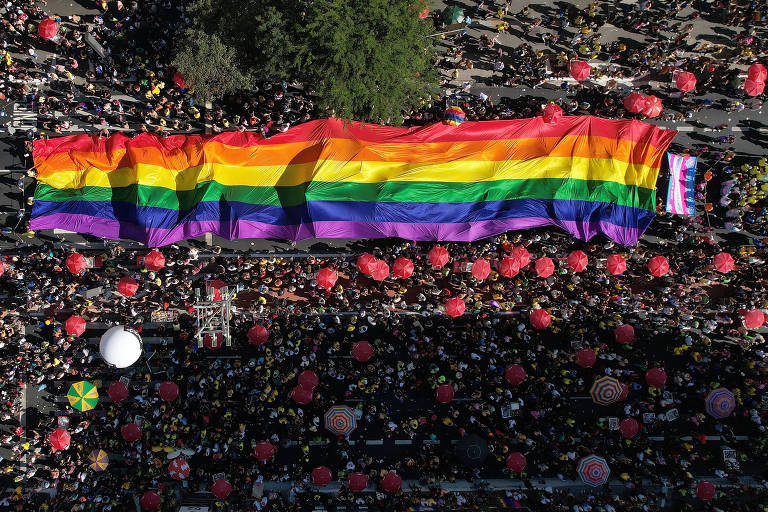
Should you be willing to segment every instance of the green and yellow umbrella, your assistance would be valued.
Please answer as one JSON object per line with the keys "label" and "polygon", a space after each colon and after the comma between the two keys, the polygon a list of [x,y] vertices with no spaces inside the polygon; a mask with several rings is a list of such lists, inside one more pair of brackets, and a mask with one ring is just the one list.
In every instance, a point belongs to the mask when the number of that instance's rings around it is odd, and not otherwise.
{"label": "green and yellow umbrella", "polygon": [[99,396],[96,386],[87,381],[80,381],[71,385],[67,395],[70,404],[73,408],[84,412],[93,409],[97,404]]}

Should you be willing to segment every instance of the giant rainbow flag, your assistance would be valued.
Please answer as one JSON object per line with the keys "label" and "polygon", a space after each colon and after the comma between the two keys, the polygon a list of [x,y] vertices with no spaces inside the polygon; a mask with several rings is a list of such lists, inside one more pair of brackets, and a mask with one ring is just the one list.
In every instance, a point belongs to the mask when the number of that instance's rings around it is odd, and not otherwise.
{"label": "giant rainbow flag", "polygon": [[662,157],[676,132],[633,120],[609,120],[588,116],[572,116],[547,124],[540,118],[505,121],[466,122],[457,127],[439,124],[413,128],[394,128],[328,119],[308,122],[266,139],[251,132],[229,132],[211,136],[175,135],[164,138],[144,133],[132,139],[120,134],[106,138],[82,134],[35,142],[33,155],[38,179],[30,229],[56,228],[116,239],[133,239],[155,247],[211,232],[226,238],[277,238],[281,239],[398,237],[414,240],[447,240],[468,241],[512,230],[553,224],[585,241],[599,232],[623,244],[635,244],[654,216],[656,182]]}

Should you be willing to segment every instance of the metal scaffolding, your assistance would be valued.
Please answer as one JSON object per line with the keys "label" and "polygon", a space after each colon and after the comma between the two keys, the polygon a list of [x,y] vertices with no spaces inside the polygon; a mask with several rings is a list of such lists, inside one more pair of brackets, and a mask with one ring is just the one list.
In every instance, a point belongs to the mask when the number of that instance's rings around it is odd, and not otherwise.
{"label": "metal scaffolding", "polygon": [[211,343],[215,348],[222,340],[227,347],[231,346],[230,326],[231,312],[231,296],[227,285],[217,289],[207,285],[203,295],[200,289],[195,289],[196,302],[193,306],[197,315],[197,331],[196,335],[199,348],[204,346],[203,340],[206,335],[210,336]]}

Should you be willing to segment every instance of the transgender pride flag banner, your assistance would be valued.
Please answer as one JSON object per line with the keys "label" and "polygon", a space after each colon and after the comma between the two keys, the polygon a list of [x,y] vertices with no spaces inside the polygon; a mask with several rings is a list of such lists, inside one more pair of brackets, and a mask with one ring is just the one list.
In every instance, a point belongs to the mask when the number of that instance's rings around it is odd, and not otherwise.
{"label": "transgender pride flag banner", "polygon": [[697,158],[686,154],[680,155],[667,153],[670,171],[669,185],[668,189],[666,205],[666,211],[671,213],[691,216],[695,215],[694,196],[694,186]]}

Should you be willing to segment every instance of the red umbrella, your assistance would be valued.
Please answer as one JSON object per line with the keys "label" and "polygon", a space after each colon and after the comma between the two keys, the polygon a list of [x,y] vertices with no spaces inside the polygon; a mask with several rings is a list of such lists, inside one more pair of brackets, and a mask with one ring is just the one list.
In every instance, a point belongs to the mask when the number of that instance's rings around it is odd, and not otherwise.
{"label": "red umbrella", "polygon": [[665,257],[657,255],[651,258],[648,264],[648,268],[651,274],[656,277],[661,277],[667,274],[669,270],[669,265],[668,261]]}
{"label": "red umbrella", "polygon": [[374,280],[378,281],[382,281],[388,277],[390,272],[390,269],[388,264],[382,260],[375,260],[369,267],[371,270],[371,275]]}
{"label": "red umbrella", "polygon": [[620,324],[614,331],[615,341],[621,344],[626,344],[631,343],[634,339],[634,329],[632,325],[626,324]]}
{"label": "red umbrella", "polygon": [[765,321],[765,315],[761,310],[757,309],[753,309],[745,313],[743,322],[745,326],[749,329],[756,329],[762,326]]}
{"label": "red umbrella", "polygon": [[348,481],[348,485],[351,491],[355,492],[359,492],[363,490],[367,487],[368,482],[368,478],[365,474],[357,472],[349,475]]}
{"label": "red umbrella", "polygon": [[257,460],[264,462],[270,459],[274,456],[276,449],[271,443],[265,441],[257,444],[254,449],[254,454]]}
{"label": "red umbrella", "polygon": [[362,341],[353,344],[353,355],[357,361],[362,362],[366,362],[373,356],[374,350],[370,343],[367,341]]}
{"label": "red umbrella", "polygon": [[645,378],[646,382],[650,387],[660,388],[664,386],[666,382],[667,378],[665,371],[661,368],[652,368],[646,371]]}
{"label": "red umbrella", "polygon": [[358,268],[362,273],[370,275],[371,271],[370,265],[377,260],[373,255],[366,253],[358,257],[356,264]]}
{"label": "red umbrella", "polygon": [[744,84],[744,89],[745,93],[749,96],[758,96],[764,92],[765,84],[764,82],[757,81],[748,78]]}
{"label": "red umbrella", "polygon": [[156,493],[152,491],[145,492],[140,500],[141,507],[145,510],[153,511],[158,509],[162,501],[161,497]]}
{"label": "red umbrella", "polygon": [[215,480],[211,488],[211,491],[214,496],[220,499],[226,499],[230,494],[232,490],[231,485],[226,479],[220,478]]}
{"label": "red umbrella", "polygon": [[619,428],[621,433],[623,437],[628,439],[632,438],[638,434],[640,430],[640,424],[633,418],[629,417],[621,421]]}
{"label": "red umbrella", "polygon": [[486,279],[490,274],[490,265],[488,261],[484,259],[477,259],[472,265],[471,273],[477,280],[481,281]]}
{"label": "red umbrella", "polygon": [[86,329],[86,321],[81,316],[73,315],[68,318],[65,323],[65,329],[68,335],[77,337],[84,333]]}
{"label": "red umbrella", "polygon": [[717,271],[723,273],[727,273],[731,271],[734,267],[735,262],[733,256],[726,252],[721,252],[713,257],[713,263]]}
{"label": "red umbrella", "polygon": [[85,258],[82,254],[76,253],[71,253],[67,258],[65,264],[67,268],[71,273],[75,274],[79,274],[85,271],[87,267]]}
{"label": "red umbrella", "polygon": [[68,431],[64,429],[56,428],[49,436],[49,441],[53,450],[64,450],[68,449],[70,445],[71,437]]}
{"label": "red umbrella", "polygon": [[711,482],[706,480],[701,480],[697,485],[695,489],[696,497],[704,501],[708,501],[714,498],[715,494],[715,486]]}
{"label": "red umbrella", "polygon": [[528,250],[523,246],[516,246],[511,250],[512,257],[518,259],[520,269],[524,268],[529,264],[530,260],[530,254]]}
{"label": "red umbrella", "polygon": [[512,452],[507,456],[506,461],[506,467],[514,472],[522,472],[527,465],[527,461],[525,456],[519,452]]}
{"label": "red umbrella", "polygon": [[111,383],[107,390],[107,393],[111,401],[116,402],[120,402],[124,400],[128,397],[129,391],[127,386],[125,383],[118,381]]}
{"label": "red umbrella", "polygon": [[679,90],[683,92],[688,92],[692,90],[696,87],[697,80],[694,74],[686,71],[685,71],[678,74],[675,80],[676,85]]}
{"label": "red umbrella", "polygon": [[759,63],[754,63],[749,66],[747,73],[748,78],[758,82],[765,82],[766,79],[768,79],[768,71],[763,64]]}
{"label": "red umbrella", "polygon": [[553,260],[550,258],[545,256],[538,259],[535,264],[535,269],[539,277],[546,278],[551,276],[554,272],[555,268]]}
{"label": "red umbrella", "polygon": [[126,297],[130,297],[134,295],[137,291],[139,286],[136,280],[129,276],[123,276],[119,281],[117,287],[118,292]]}
{"label": "red umbrella", "polygon": [[50,40],[54,38],[58,33],[59,29],[58,23],[52,19],[48,18],[40,22],[38,26],[38,34],[42,39],[46,40]]}
{"label": "red umbrella", "polygon": [[543,109],[543,119],[545,123],[550,123],[559,121],[563,117],[563,112],[562,108],[558,105],[550,101]]}
{"label": "red umbrella", "polygon": [[0,276],[2,276],[4,274],[5,270],[5,266],[3,262],[1,260],[0,262]]}
{"label": "red umbrella", "polygon": [[443,267],[449,260],[449,254],[447,250],[441,246],[438,245],[433,247],[429,252],[427,256],[429,263],[434,267]]}
{"label": "red umbrella", "polygon": [[259,325],[255,325],[249,329],[247,336],[250,344],[253,344],[259,346],[264,344],[268,342],[269,336],[269,331],[263,326]]}
{"label": "red umbrella", "polygon": [[573,60],[570,65],[570,74],[575,80],[579,81],[583,81],[589,78],[591,72],[591,68],[587,62],[580,60]]}
{"label": "red umbrella", "polygon": [[318,386],[319,382],[319,378],[315,372],[311,370],[304,370],[298,377],[298,385],[307,387],[313,389]]}
{"label": "red umbrella", "polygon": [[585,348],[580,350],[577,354],[577,363],[580,367],[585,368],[590,368],[595,364],[596,360],[596,354],[593,349]]}
{"label": "red umbrella", "polygon": [[410,259],[402,257],[398,257],[395,261],[392,268],[392,274],[397,278],[403,279],[407,278],[413,274],[414,268],[414,264]]}
{"label": "red umbrella", "polygon": [[330,268],[322,268],[317,274],[316,279],[318,286],[322,287],[328,291],[332,288],[338,279],[338,275],[336,271]]}
{"label": "red umbrella", "polygon": [[457,317],[462,315],[465,311],[466,306],[464,302],[461,298],[455,297],[448,300],[445,305],[446,313],[451,317]]}
{"label": "red umbrella", "polygon": [[121,434],[124,440],[128,442],[135,442],[142,438],[142,430],[137,424],[133,423],[127,423],[121,427]]}
{"label": "red umbrella", "polygon": [[327,467],[323,466],[319,466],[314,468],[311,474],[312,482],[316,485],[321,486],[325,486],[329,484],[332,480],[332,475],[331,470]]}
{"label": "red umbrella", "polygon": [[395,493],[400,490],[402,483],[402,478],[398,474],[393,471],[388,472],[382,480],[382,486],[384,490],[390,493]]}
{"label": "red umbrella", "polygon": [[628,112],[634,113],[638,113],[642,111],[645,107],[645,96],[636,92],[632,92],[624,98],[623,103]]}
{"label": "red umbrella", "polygon": [[624,401],[628,396],[629,389],[628,387],[625,383],[621,383],[621,386],[622,390],[620,395],[619,396],[618,401]]}
{"label": "red umbrella", "polygon": [[499,272],[502,276],[511,278],[519,273],[519,262],[517,259],[510,257],[505,257],[499,264]]}
{"label": "red umbrella", "polygon": [[521,365],[515,364],[507,367],[504,373],[505,378],[509,384],[515,386],[520,385],[524,381],[526,377],[526,373],[524,369]]}
{"label": "red umbrella", "polygon": [[167,401],[171,401],[176,399],[179,394],[179,390],[178,385],[171,381],[167,381],[160,384],[158,391],[159,396],[162,400]]}
{"label": "red umbrella", "polygon": [[174,81],[179,88],[182,89],[189,89],[191,84],[189,84],[185,81],[185,77],[184,74],[177,70],[174,74]]}
{"label": "red umbrella", "polygon": [[661,100],[657,97],[653,95],[650,95],[645,97],[645,106],[642,111],[643,114],[648,117],[656,117],[663,111],[663,106]]}
{"label": "red umbrella", "polygon": [[157,250],[153,250],[145,256],[144,261],[144,265],[148,270],[153,271],[157,271],[161,269],[165,266],[165,260],[164,256],[161,252]]}
{"label": "red umbrella", "polygon": [[606,261],[606,267],[609,273],[613,275],[619,275],[623,274],[626,270],[626,261],[624,257],[617,254],[609,255]]}
{"label": "red umbrella", "polygon": [[588,257],[583,251],[577,250],[570,253],[567,258],[568,264],[571,269],[576,272],[580,272],[587,268],[588,262]]}
{"label": "red umbrella", "polygon": [[168,468],[169,475],[174,479],[180,481],[186,479],[189,475],[191,469],[186,459],[180,458],[176,458],[169,463]]}
{"label": "red umbrella", "polygon": [[548,312],[544,309],[535,309],[531,311],[529,319],[532,326],[536,329],[545,329],[549,326],[551,322],[551,318]]}
{"label": "red umbrella", "polygon": [[312,401],[313,397],[313,388],[306,386],[298,385],[293,388],[291,395],[293,399],[296,403],[302,405],[307,405]]}
{"label": "red umbrella", "polygon": [[203,345],[207,348],[213,350],[217,350],[221,348],[224,344],[224,337],[222,333],[216,333],[216,342],[214,345],[213,340],[214,338],[209,334],[205,334],[203,337]]}
{"label": "red umbrella", "polygon": [[443,404],[448,403],[453,399],[454,395],[454,390],[453,385],[449,384],[441,384],[437,389],[436,393],[436,397],[437,401]]}

